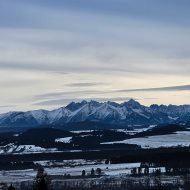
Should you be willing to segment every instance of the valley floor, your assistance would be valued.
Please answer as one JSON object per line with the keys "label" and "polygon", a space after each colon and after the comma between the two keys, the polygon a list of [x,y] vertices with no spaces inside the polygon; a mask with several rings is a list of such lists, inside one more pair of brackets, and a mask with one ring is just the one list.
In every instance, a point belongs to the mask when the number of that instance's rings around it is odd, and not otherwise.
{"label": "valley floor", "polygon": [[[1,133],[2,142],[0,149],[0,189],[11,184],[18,190],[32,190],[38,169],[43,167],[48,176],[50,189],[54,190],[70,190],[68,189],[77,190],[135,190],[161,189],[170,190],[189,190],[190,180],[190,133],[189,129],[178,126],[169,126],[164,127],[143,129],[137,131],[121,130],[102,130],[90,131],[70,132],[53,129],[35,129],[24,132],[16,136],[14,133]],[[32,145],[25,145],[29,141]],[[40,134],[37,139],[36,134]],[[52,132],[55,135],[52,137]]]}

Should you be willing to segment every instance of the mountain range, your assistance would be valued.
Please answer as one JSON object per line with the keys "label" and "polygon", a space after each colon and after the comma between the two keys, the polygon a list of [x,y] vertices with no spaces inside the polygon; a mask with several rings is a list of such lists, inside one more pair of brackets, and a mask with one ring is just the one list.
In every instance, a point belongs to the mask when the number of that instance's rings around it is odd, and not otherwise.
{"label": "mountain range", "polygon": [[101,123],[121,126],[142,125],[153,125],[171,123],[185,123],[190,121],[190,105],[183,105],[179,106],[171,105],[167,106],[154,104],[148,107],[140,104],[140,103],[132,99],[127,102],[122,103],[110,102],[110,101],[102,103],[101,102],[93,101],[72,102],[65,107],[61,107],[61,108],[50,111],[44,110],[39,110],[23,112],[11,112],[5,113],[0,115],[0,127],[35,127],[45,125],[53,125],[51,126],[59,125],[63,125],[87,121],[97,122]]}

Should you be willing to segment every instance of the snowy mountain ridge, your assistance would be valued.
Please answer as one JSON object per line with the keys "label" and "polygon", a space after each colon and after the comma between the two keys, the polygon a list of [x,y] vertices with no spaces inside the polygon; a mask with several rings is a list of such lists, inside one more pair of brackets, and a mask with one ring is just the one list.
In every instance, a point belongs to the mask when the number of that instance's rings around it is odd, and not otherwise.
{"label": "snowy mountain ridge", "polygon": [[32,127],[42,125],[63,125],[69,123],[73,123],[87,121],[92,121],[106,123],[110,124],[125,125],[150,125],[166,123],[181,122],[190,122],[190,105],[175,106],[173,105],[165,106],[167,105],[158,105],[154,104],[149,107],[142,105],[138,102],[132,99],[127,102],[122,103],[110,102],[110,101],[102,103],[93,100],[88,102],[84,100],[85,101],[74,103],[76,102],[72,102],[65,107],[61,107],[61,108],[50,111],[44,110],[39,110],[23,112],[11,112],[5,113],[0,115],[0,127]]}

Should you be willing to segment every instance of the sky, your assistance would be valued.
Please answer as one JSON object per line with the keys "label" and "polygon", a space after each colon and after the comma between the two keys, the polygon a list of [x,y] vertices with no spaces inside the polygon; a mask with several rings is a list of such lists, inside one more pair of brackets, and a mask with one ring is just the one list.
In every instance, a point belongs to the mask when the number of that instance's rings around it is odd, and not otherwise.
{"label": "sky", "polygon": [[132,98],[145,105],[158,104],[190,104],[190,10],[190,0],[81,0],[7,0],[0,3],[0,112],[20,110],[47,109],[51,110],[67,104],[72,101],[91,100],[124,102]]}

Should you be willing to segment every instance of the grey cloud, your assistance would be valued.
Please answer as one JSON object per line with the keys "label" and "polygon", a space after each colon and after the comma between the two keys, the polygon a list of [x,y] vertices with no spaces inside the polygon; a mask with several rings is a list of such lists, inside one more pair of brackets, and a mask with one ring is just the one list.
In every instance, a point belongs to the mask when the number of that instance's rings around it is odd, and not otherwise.
{"label": "grey cloud", "polygon": [[[164,91],[189,91],[190,89],[190,85],[183,85],[181,86],[172,86],[168,87],[150,88],[134,89],[118,90],[116,91],[112,90],[108,91],[110,90],[104,91],[96,90],[92,90],[74,91],[64,91],[53,93],[47,93],[38,95],[34,97],[34,100],[51,99],[49,98],[57,99],[55,100],[48,100],[48,102],[54,101],[56,102],[58,97],[59,98],[64,98],[64,99],[69,96],[78,96],[83,95],[102,94],[110,94],[118,92],[120,93],[129,92],[147,92]],[[118,101],[117,99],[114,100]]]}
{"label": "grey cloud", "polygon": [[0,108],[11,108],[16,107],[16,105],[0,105]]}
{"label": "grey cloud", "polygon": [[75,95],[73,96],[79,95],[94,94],[98,94],[109,93],[105,91],[91,90],[84,90],[82,91],[64,91],[66,92],[62,91],[63,92],[49,93],[41,94],[34,97],[34,99],[38,99],[36,100],[40,99],[55,98],[67,96],[70,96]]}
{"label": "grey cloud", "polygon": [[32,85],[36,83],[41,83],[43,82],[38,80],[40,79],[35,79],[36,78],[32,79],[22,79],[24,80],[19,79],[15,80],[17,79],[12,80],[14,79],[0,81],[0,87],[6,88],[19,87],[23,87],[23,88],[27,86]]}
{"label": "grey cloud", "polygon": [[190,85],[182,85],[180,86],[172,86],[166,87],[150,88],[134,89],[119,90],[116,92],[141,92],[141,91],[143,92],[148,91],[146,92],[153,91],[190,91]]}
{"label": "grey cloud", "polygon": [[138,99],[130,97],[117,97],[113,98],[79,98],[69,99],[71,98],[60,99],[48,100],[35,103],[32,105],[43,106],[58,106],[63,105],[63,106],[73,101],[79,102],[83,100],[87,100],[88,101],[93,100],[102,102],[111,101],[127,101],[131,99],[133,99],[138,100]]}
{"label": "grey cloud", "polygon": [[[154,23],[144,23],[143,27],[139,29],[139,21],[133,20],[126,20],[130,27],[125,27],[123,18],[119,23],[114,19],[113,19],[117,29],[113,29],[113,25],[106,24],[106,27],[96,30],[95,34],[91,31],[80,31],[82,27],[83,29],[86,28],[86,22],[84,22],[84,15],[78,15],[82,22],[78,22],[82,25],[69,29],[72,34],[68,41],[63,37],[69,32],[54,30],[54,32],[42,30],[33,31],[25,31],[21,30],[19,36],[25,36],[24,39],[20,39],[15,43],[19,45],[23,43],[29,45],[33,44],[28,51],[23,46],[24,52],[20,51],[17,56],[9,56],[9,61],[11,62],[0,63],[1,68],[18,69],[55,72],[59,73],[66,72],[81,72],[101,73],[112,72],[145,73],[151,72],[154,73],[158,72],[167,74],[179,72],[182,74],[189,74],[188,68],[187,70],[180,66],[185,64],[182,59],[179,66],[179,60],[164,62],[168,58],[188,58],[189,54],[189,34],[186,30],[173,28],[169,26],[160,25],[158,31]],[[100,24],[101,26],[104,22],[108,23],[109,18],[104,17],[103,20]],[[79,30],[77,36],[71,32]],[[9,33],[15,33],[14,29],[10,29]],[[44,39],[39,45],[38,43],[40,38]],[[2,35],[2,39],[6,38],[6,35]],[[177,33],[184,34],[178,37]],[[68,14],[71,15],[75,13],[71,12]],[[16,52],[10,49],[9,52]],[[69,27],[72,23],[67,23]],[[31,52],[36,52],[32,55],[31,57]],[[175,67],[170,67],[173,65],[178,65]],[[99,22],[95,18],[95,22]],[[1,57],[5,57],[3,53]],[[162,60],[158,60],[161,56]],[[87,19],[87,24],[90,19]],[[71,48],[69,44],[72,44]],[[23,60],[25,56],[26,60]],[[185,67],[189,67],[187,64]],[[92,26],[88,28],[97,26]]]}
{"label": "grey cloud", "polygon": [[[30,19],[30,25],[34,23],[31,21],[35,20],[35,25],[42,21],[42,26],[47,25],[47,21],[51,22],[50,18],[49,20],[45,17],[50,16],[42,12],[52,10],[59,12],[63,11],[63,8],[70,11],[77,12],[96,14],[103,15],[103,16],[107,15],[110,17],[114,16],[127,17],[134,17],[139,19],[148,20],[152,20],[156,22],[165,22],[168,24],[175,23],[180,24],[184,23],[189,24],[188,20],[189,8],[189,0],[184,0],[182,3],[177,0],[171,0],[165,1],[161,0],[157,0],[153,2],[150,0],[132,0],[118,0],[117,3],[113,0],[101,0],[91,1],[87,0],[63,1],[44,1],[39,0],[27,1],[20,1],[17,0],[9,2],[6,1],[1,3],[1,12],[7,15],[5,10],[9,9],[10,11],[8,18],[8,24],[15,25],[13,21],[15,16],[18,20],[18,24],[28,26],[28,23],[25,17],[21,17],[20,14],[27,15],[27,18]],[[6,24],[7,16],[6,19],[2,19],[2,23]],[[52,19],[55,23],[57,21]],[[38,13],[36,14],[30,14],[32,13]],[[176,12],[175,10],[179,10]],[[146,6],[143,5],[146,4]]]}
{"label": "grey cloud", "polygon": [[76,87],[88,87],[95,86],[104,85],[107,83],[70,83],[72,84],[68,84],[65,86]]}
{"label": "grey cloud", "polygon": [[10,62],[5,62],[7,63],[0,62],[0,68],[3,69],[9,69],[13,70],[11,69],[15,70],[13,69],[20,70],[32,70],[36,71],[39,70],[43,70],[44,68],[44,66],[39,64],[22,63]]}
{"label": "grey cloud", "polygon": [[78,73],[98,73],[118,72],[133,72],[128,70],[112,67],[106,66],[88,65],[90,66],[84,65],[78,66],[74,64],[70,66],[66,66],[69,64],[65,63],[55,64],[51,63],[43,64],[39,62],[37,63],[24,63],[8,62],[4,63],[0,62],[0,68],[2,69],[21,70],[33,71],[37,71],[41,72],[42,71],[46,71],[52,73],[59,74]]}

